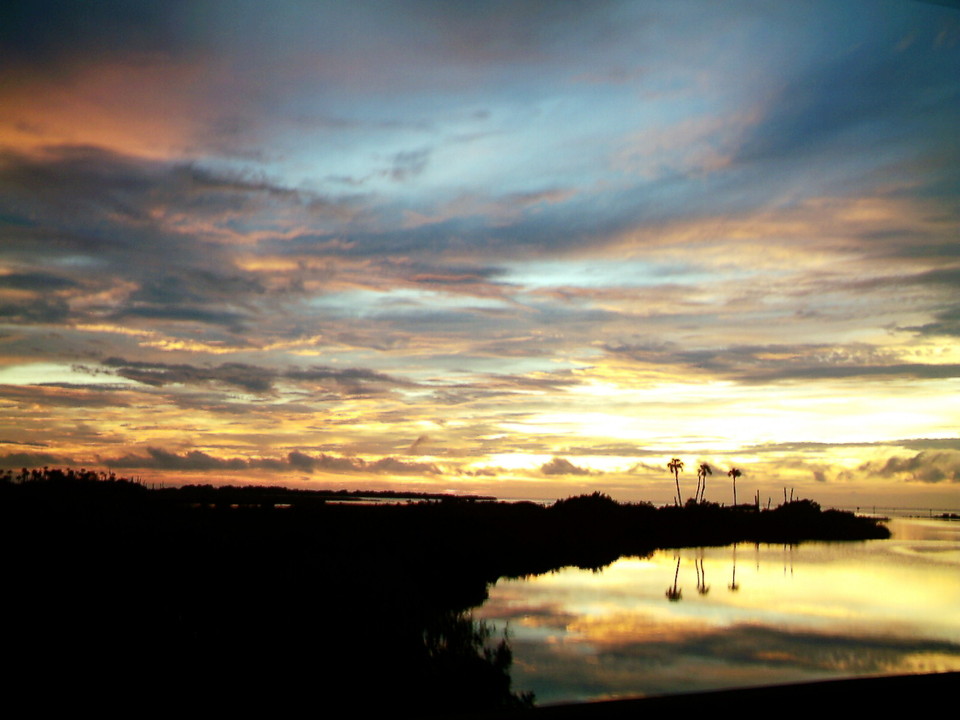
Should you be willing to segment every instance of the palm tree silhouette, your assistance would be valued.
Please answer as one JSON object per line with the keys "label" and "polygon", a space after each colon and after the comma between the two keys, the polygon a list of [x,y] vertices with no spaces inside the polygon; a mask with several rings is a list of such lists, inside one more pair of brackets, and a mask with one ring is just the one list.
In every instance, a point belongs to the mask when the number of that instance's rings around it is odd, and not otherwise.
{"label": "palm tree silhouette", "polygon": [[682,501],[678,477],[680,471],[682,471],[684,464],[679,458],[673,457],[667,467],[675,475],[675,479],[677,492],[677,504],[682,506]]}
{"label": "palm tree silhouette", "polygon": [[729,470],[727,474],[733,479],[733,503],[735,507],[737,503],[736,492],[736,479],[742,475],[742,472],[738,468],[734,467]]}
{"label": "palm tree silhouette", "polygon": [[703,497],[705,493],[705,480],[706,476],[712,474],[712,471],[710,467],[707,463],[701,463],[697,471],[698,479],[698,502],[703,502]]}

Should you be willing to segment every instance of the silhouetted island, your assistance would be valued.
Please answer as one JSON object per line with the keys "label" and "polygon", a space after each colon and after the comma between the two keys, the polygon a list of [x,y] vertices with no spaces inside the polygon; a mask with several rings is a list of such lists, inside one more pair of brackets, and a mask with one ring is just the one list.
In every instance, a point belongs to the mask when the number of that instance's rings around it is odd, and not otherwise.
{"label": "silhouetted island", "polygon": [[178,706],[184,703],[218,709],[291,709],[306,701],[322,707],[347,704],[394,711],[406,707],[424,713],[530,706],[533,698],[510,688],[510,644],[470,617],[469,610],[486,600],[488,586],[501,577],[535,574],[570,565],[597,569],[624,555],[645,555],[659,548],[727,544],[741,541],[791,543],[806,540],[857,540],[890,536],[882,523],[800,500],[769,510],[691,501],[684,507],[618,503],[599,492],[546,505],[446,496],[392,496],[417,501],[370,505],[340,502],[342,494],[269,487],[192,487],[152,489],[130,480],[81,471],[48,470],[0,478],[0,530],[4,543],[5,614],[9,631],[5,647],[19,669],[8,686],[44,698],[50,687],[73,702]]}

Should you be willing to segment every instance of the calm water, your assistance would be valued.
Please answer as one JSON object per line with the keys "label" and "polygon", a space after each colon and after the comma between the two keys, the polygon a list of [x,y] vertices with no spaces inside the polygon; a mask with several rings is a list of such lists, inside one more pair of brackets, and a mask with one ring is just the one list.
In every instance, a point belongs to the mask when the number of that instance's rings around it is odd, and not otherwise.
{"label": "calm water", "polygon": [[514,689],[535,691],[539,704],[617,697],[690,692],[711,689],[865,675],[960,670],[960,522],[929,520],[892,520],[890,540],[855,543],[811,543],[794,546],[740,544],[727,547],[660,551],[647,558],[624,558],[597,573],[573,569],[517,580],[501,580],[475,615],[500,628],[507,625],[514,653]]}

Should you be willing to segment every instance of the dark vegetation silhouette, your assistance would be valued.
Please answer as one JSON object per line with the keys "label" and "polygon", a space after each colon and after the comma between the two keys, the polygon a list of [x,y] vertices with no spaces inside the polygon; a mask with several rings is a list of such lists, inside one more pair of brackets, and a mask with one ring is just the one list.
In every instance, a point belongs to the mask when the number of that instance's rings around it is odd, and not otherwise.
{"label": "dark vegetation silhouette", "polygon": [[528,707],[534,698],[511,687],[509,641],[469,616],[498,578],[537,574],[569,565],[596,570],[624,555],[646,555],[658,548],[727,544],[737,541],[794,542],[806,539],[857,539],[889,536],[879,523],[799,500],[768,511],[725,508],[707,502],[657,508],[648,503],[623,504],[601,493],[564,499],[548,507],[529,502],[506,503],[448,497],[385,505],[330,502],[330,494],[271,487],[189,487],[150,489],[141,483],[99,472],[45,469],[0,475],[0,533],[4,549],[5,651],[19,669],[7,678],[10,686],[45,698],[51,683],[70,702],[141,702],[275,713],[296,708],[305,702],[424,714]]}

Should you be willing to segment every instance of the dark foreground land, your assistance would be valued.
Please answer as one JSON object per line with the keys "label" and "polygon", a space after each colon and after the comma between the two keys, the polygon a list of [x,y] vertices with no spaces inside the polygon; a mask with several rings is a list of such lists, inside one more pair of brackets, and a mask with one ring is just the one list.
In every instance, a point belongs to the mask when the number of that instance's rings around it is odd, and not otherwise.
{"label": "dark foreground land", "polygon": [[150,490],[136,483],[48,473],[40,480],[0,483],[0,536],[3,542],[5,651],[16,667],[7,685],[40,705],[113,705],[133,711],[144,706],[292,712],[306,701],[317,707],[364,707],[379,711],[451,712],[528,707],[533,699],[511,690],[509,644],[472,620],[468,610],[486,600],[487,587],[500,577],[534,574],[569,565],[598,569],[623,555],[645,555],[658,548],[752,542],[795,542],[814,539],[847,540],[888,537],[882,524],[799,500],[768,511],[689,503],[685,508],[619,504],[600,494],[564,500],[550,506],[453,499],[392,505],[331,504],[324,495],[271,488],[190,488]]}

